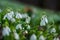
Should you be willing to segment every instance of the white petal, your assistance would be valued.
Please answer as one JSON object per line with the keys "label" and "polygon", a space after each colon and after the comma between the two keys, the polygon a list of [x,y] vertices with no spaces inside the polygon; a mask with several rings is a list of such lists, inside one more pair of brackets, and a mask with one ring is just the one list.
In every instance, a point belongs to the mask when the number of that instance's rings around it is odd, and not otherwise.
{"label": "white petal", "polygon": [[60,39],[55,37],[53,40],[58,40]]}
{"label": "white petal", "polygon": [[11,32],[9,27],[7,26],[5,28],[4,27],[2,32],[3,36],[7,36],[5,35],[9,36],[10,31]]}
{"label": "white petal", "polygon": [[39,38],[39,40],[45,40],[45,38],[42,34]]}
{"label": "white petal", "polygon": [[22,15],[20,13],[16,13],[16,18],[20,19],[21,17],[22,19]]}
{"label": "white petal", "polygon": [[19,40],[19,35],[15,32],[14,34],[14,38],[17,40]]}
{"label": "white petal", "polygon": [[41,20],[40,25],[41,26],[45,26],[46,24],[44,20]]}
{"label": "white petal", "polygon": [[37,40],[37,38],[35,34],[33,34],[30,38],[30,40]]}
{"label": "white petal", "polygon": [[16,21],[14,17],[13,19],[12,17],[11,22],[15,22]]}
{"label": "white petal", "polygon": [[51,30],[51,33],[55,33],[56,31],[55,27],[54,29],[53,27]]}
{"label": "white petal", "polygon": [[16,29],[18,29],[22,30],[22,24],[18,24],[16,27]]}
{"label": "white petal", "polygon": [[45,22],[48,23],[48,20],[45,16]]}
{"label": "white petal", "polygon": [[14,12],[12,10],[11,12],[6,14],[3,19],[4,19],[8,18],[6,19],[11,20],[14,16]]}
{"label": "white petal", "polygon": [[27,18],[29,16],[26,14],[27,13],[23,14],[22,15],[23,18]]}
{"label": "white petal", "polygon": [[48,23],[48,19],[47,19],[46,15],[43,15],[41,19],[41,21],[40,26],[44,26]]}
{"label": "white petal", "polygon": [[26,23],[30,23],[31,18],[29,17],[26,18]]}

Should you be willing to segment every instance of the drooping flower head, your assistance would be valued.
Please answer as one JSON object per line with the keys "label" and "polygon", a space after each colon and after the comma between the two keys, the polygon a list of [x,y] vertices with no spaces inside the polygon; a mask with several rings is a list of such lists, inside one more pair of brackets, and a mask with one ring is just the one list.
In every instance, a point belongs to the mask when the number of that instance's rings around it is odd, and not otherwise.
{"label": "drooping flower head", "polygon": [[58,39],[60,38],[56,37],[52,40],[60,40]]}
{"label": "drooping flower head", "polygon": [[14,36],[15,40],[19,40],[20,39],[18,34],[17,34],[16,30],[12,31],[14,32]]}
{"label": "drooping flower head", "polygon": [[46,15],[43,15],[41,19],[40,26],[46,26],[44,25],[48,24],[48,20]]}
{"label": "drooping flower head", "polygon": [[27,17],[26,19],[26,23],[30,23],[31,17]]}
{"label": "drooping flower head", "polygon": [[50,33],[56,33],[56,29],[54,27],[52,28],[51,29]]}
{"label": "drooping flower head", "polygon": [[4,29],[3,27],[2,35],[3,33],[3,36],[9,36],[9,35],[11,31],[9,27],[7,25]]}
{"label": "drooping flower head", "polygon": [[30,40],[37,40],[37,38],[35,34],[32,34],[30,38]]}
{"label": "drooping flower head", "polygon": [[21,19],[22,18],[22,14],[18,12],[16,12],[16,17],[17,19]]}
{"label": "drooping flower head", "polygon": [[22,29],[22,24],[18,24],[16,27],[16,29],[18,29],[22,30],[23,28]]}
{"label": "drooping flower head", "polygon": [[45,40],[45,37],[42,35],[40,35],[39,40]]}

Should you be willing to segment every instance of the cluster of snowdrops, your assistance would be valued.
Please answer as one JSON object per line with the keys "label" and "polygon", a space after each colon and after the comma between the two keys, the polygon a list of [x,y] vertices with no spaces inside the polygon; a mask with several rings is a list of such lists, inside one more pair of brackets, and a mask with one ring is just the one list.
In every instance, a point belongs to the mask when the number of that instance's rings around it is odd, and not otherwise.
{"label": "cluster of snowdrops", "polygon": [[[59,37],[57,37],[58,35],[59,34],[55,31],[57,31],[55,26],[53,25],[55,24],[49,25],[48,22],[49,24],[48,20],[49,21],[46,15],[42,15],[41,19],[40,20],[40,26],[39,27],[37,26],[35,27],[31,26],[31,23],[32,17],[28,16],[28,13],[25,13],[21,12],[8,9],[4,10],[3,9],[0,13],[1,13],[1,21],[3,29],[2,31],[3,39],[4,40],[59,40]],[[33,16],[33,15],[32,14],[32,16]],[[34,21],[34,20],[33,19],[33,21]]]}

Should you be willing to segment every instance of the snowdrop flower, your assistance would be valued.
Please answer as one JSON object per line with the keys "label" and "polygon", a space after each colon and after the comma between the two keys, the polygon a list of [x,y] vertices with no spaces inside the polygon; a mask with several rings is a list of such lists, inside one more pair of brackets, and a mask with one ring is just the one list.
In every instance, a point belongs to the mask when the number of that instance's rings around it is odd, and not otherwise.
{"label": "snowdrop flower", "polygon": [[60,39],[55,37],[53,40],[58,40]]}
{"label": "snowdrop flower", "polygon": [[26,23],[30,23],[31,18],[29,17],[26,18]]}
{"label": "snowdrop flower", "polygon": [[9,34],[11,31],[9,27],[7,26],[5,28],[4,27],[2,32],[3,36],[5,36],[7,36],[5,35],[9,36]]}
{"label": "snowdrop flower", "polygon": [[51,31],[51,33],[56,33],[56,29],[54,28],[52,28]]}
{"label": "snowdrop flower", "polygon": [[15,30],[14,32],[14,36],[15,40],[19,40],[19,36],[16,32]]}
{"label": "snowdrop flower", "polygon": [[37,38],[35,34],[33,34],[30,38],[30,40],[37,40]]}
{"label": "snowdrop flower", "polygon": [[45,40],[45,38],[42,34],[39,38],[39,40]]}
{"label": "snowdrop flower", "polygon": [[27,18],[29,16],[26,14],[27,13],[23,14],[22,15],[23,18]]}
{"label": "snowdrop flower", "polygon": [[47,16],[45,15],[43,15],[41,19],[40,27],[41,26],[45,26],[48,22]]}
{"label": "snowdrop flower", "polygon": [[7,19],[6,18],[9,20],[13,17],[8,14],[10,13],[7,13],[4,17],[3,19]]}
{"label": "snowdrop flower", "polygon": [[48,20],[46,15],[45,18],[44,18],[46,23],[48,23]]}
{"label": "snowdrop flower", "polygon": [[17,12],[16,15],[17,20],[18,19],[22,18],[22,14],[21,14]]}
{"label": "snowdrop flower", "polygon": [[12,17],[11,22],[15,22],[16,21],[14,17],[13,19]]}
{"label": "snowdrop flower", "polygon": [[18,24],[16,27],[16,29],[18,29],[22,30],[22,24]]}
{"label": "snowdrop flower", "polygon": [[41,26],[45,26],[46,25],[44,20],[41,20],[40,25]]}
{"label": "snowdrop flower", "polygon": [[27,29],[30,29],[30,25],[29,26],[28,24]]}
{"label": "snowdrop flower", "polygon": [[14,17],[14,12],[13,11],[9,11],[11,12],[7,13],[7,16],[11,18]]}
{"label": "snowdrop flower", "polygon": [[6,14],[3,19],[7,19],[6,18],[9,20],[11,20],[13,18],[14,14],[14,12],[12,10],[11,12]]}

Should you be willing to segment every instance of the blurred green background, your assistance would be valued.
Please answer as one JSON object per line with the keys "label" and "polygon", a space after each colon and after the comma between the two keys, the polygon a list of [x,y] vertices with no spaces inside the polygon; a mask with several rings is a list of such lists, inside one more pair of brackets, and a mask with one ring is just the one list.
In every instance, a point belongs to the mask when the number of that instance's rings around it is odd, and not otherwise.
{"label": "blurred green background", "polygon": [[[48,17],[49,22],[51,22],[55,21],[56,23],[59,22],[60,22],[60,12],[58,11],[54,11],[52,10],[39,8],[35,6],[31,5],[28,5],[33,9],[35,16],[33,19],[34,20],[33,23],[36,23],[34,22],[38,23],[35,25],[39,24],[40,19],[43,14],[44,11],[45,13]],[[8,0],[0,0],[0,9],[4,9],[3,10],[10,7],[14,9],[13,10],[23,9],[26,4],[17,2],[18,1]],[[38,22],[36,22],[37,20]]]}

